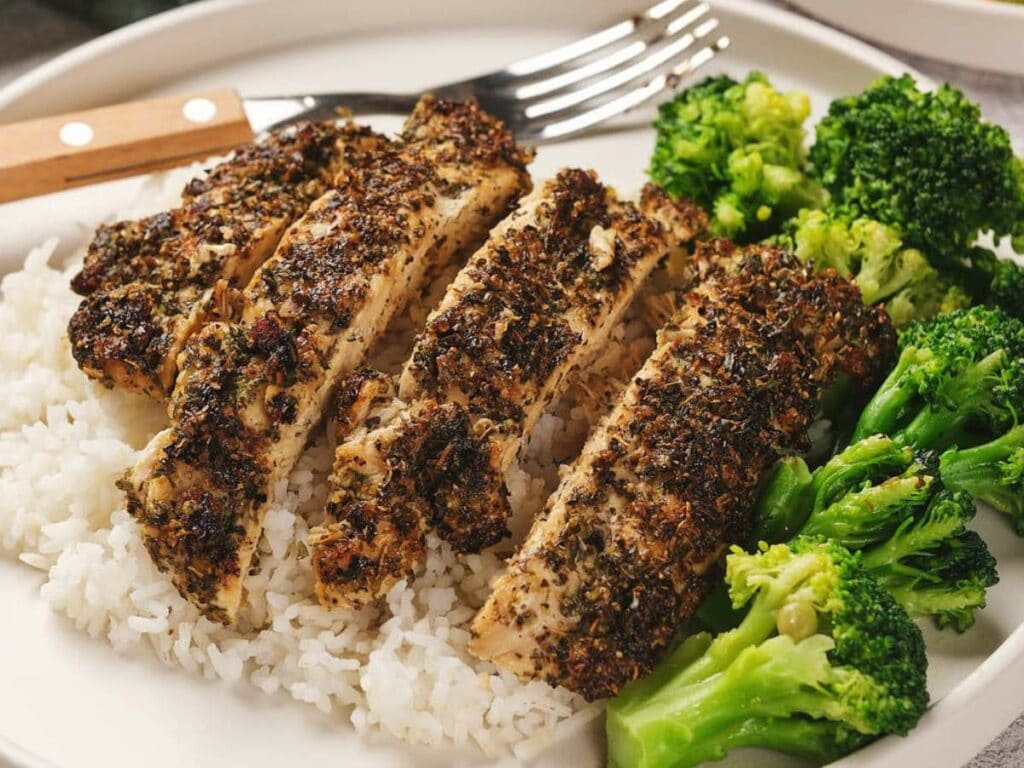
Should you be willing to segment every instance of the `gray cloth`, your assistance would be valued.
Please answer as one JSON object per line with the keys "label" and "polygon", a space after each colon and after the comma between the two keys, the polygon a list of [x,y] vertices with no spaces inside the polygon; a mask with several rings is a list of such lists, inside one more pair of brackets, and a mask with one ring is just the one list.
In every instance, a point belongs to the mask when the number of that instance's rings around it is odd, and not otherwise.
{"label": "gray cloth", "polygon": [[[33,0],[12,0],[6,4],[0,0],[0,87],[54,55],[94,37],[101,32],[99,28],[52,10]],[[893,53],[935,80],[954,83],[979,102],[988,118],[1005,126],[1013,135],[1018,152],[1024,152],[1024,78],[978,72],[893,51]],[[969,764],[968,768],[1004,768],[1010,766],[1024,766],[1024,714]],[[784,7],[786,3],[775,0],[761,0],[769,4]]]}

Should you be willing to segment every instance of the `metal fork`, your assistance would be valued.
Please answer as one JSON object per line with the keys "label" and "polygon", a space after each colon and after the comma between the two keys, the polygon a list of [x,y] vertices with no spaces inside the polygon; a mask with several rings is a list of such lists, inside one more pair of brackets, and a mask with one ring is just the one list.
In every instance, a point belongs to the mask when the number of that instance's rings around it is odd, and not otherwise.
{"label": "metal fork", "polygon": [[[456,99],[474,98],[488,111],[503,120],[520,141],[535,144],[558,141],[627,112],[675,85],[730,44],[727,36],[716,34],[719,24],[708,3],[701,0],[663,0],[638,15],[556,49],[475,78],[424,89],[438,96]],[[254,130],[271,129],[299,119],[327,119],[344,109],[354,115],[379,114],[403,114],[410,111],[421,94],[360,93],[243,98],[243,108]]]}
{"label": "metal fork", "polygon": [[[409,113],[421,94],[347,93],[294,96],[240,98],[232,89],[135,102],[0,126],[0,202],[174,166],[220,153],[249,140],[257,133],[301,119],[333,119],[342,108],[353,115]],[[730,44],[728,38],[718,33],[719,23],[705,0],[661,0],[646,11],[567,45],[482,76],[425,90],[441,97],[478,100],[485,109],[503,120],[523,143],[538,144],[565,139],[625,113],[671,88]]]}

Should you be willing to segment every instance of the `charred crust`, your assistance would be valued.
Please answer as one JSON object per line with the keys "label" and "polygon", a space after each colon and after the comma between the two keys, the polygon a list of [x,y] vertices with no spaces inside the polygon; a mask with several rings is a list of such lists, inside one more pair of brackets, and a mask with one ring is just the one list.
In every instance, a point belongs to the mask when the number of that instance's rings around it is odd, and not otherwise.
{"label": "charred crust", "polygon": [[[424,235],[428,212],[440,195],[456,195],[447,176],[466,177],[465,189],[483,183],[480,166],[452,167],[443,157],[459,157],[446,138],[436,153],[432,140],[398,147],[364,130],[351,129],[342,149],[345,167],[332,188],[309,209],[243,293],[231,294],[231,286],[216,282],[228,305],[222,320],[210,323],[189,337],[176,361],[181,365],[169,405],[170,424],[141,488],[128,488],[130,512],[143,523],[148,547],[159,567],[169,572],[180,591],[209,617],[230,622],[240,580],[259,533],[272,479],[288,469],[331,383],[339,345],[368,341],[346,331],[353,316],[365,309],[374,281],[388,280],[396,268],[398,251]],[[362,571],[371,560],[367,555],[325,535],[325,547],[343,573]],[[417,545],[413,532],[419,521],[414,511],[399,510],[388,519],[402,537]],[[210,189],[195,184],[186,193],[204,198],[220,187],[212,182]],[[284,440],[295,442],[294,455],[280,449]],[[519,191],[505,176],[505,193]]]}
{"label": "charred crust", "polygon": [[619,416],[609,423],[607,445],[579,469],[573,490],[559,499],[565,506],[564,523],[537,551],[517,556],[492,601],[490,620],[529,631],[535,604],[525,599],[541,572],[554,584],[566,625],[555,631],[536,629],[531,674],[595,699],[614,695],[623,685],[648,672],[660,660],[675,632],[711,585],[716,560],[727,545],[744,540],[752,526],[751,512],[760,475],[780,456],[803,448],[822,391],[843,371],[865,386],[876,383],[894,352],[894,333],[885,313],[864,306],[856,287],[832,273],[815,273],[784,251],[756,246],[741,250],[721,239],[699,247],[697,255],[704,282],[685,296],[685,303],[662,334],[660,346],[632,383]]}
{"label": "charred crust", "polygon": [[507,522],[510,513],[505,486],[496,466],[497,458],[491,449],[489,438],[473,436],[470,416],[462,407],[450,403],[434,408],[428,408],[420,422],[423,436],[415,453],[410,467],[417,480],[417,491],[427,502],[430,513],[429,524],[459,552],[478,552],[508,535]]}
{"label": "charred crust", "polygon": [[174,312],[174,298],[163,295],[156,287],[138,284],[98,291],[86,297],[69,321],[68,330],[73,357],[83,370],[107,384],[111,382],[105,371],[113,364],[121,365],[130,370],[142,372],[149,382],[154,395],[161,396],[164,388],[160,369],[172,344],[171,332],[165,323],[168,311]]}
{"label": "charred crust", "polygon": [[426,138],[443,142],[444,161],[512,167],[525,177],[527,165],[533,160],[534,150],[519,146],[514,137],[501,121],[489,114],[474,100],[453,100],[427,95],[420,99],[403,130],[403,139],[407,141],[420,141]]}
{"label": "charred crust", "polygon": [[[663,227],[630,204],[618,201],[590,170],[565,169],[521,205],[459,273],[441,308],[430,317],[403,375],[401,393],[410,403],[399,424],[376,431],[372,451],[383,455],[383,466],[363,472],[344,448],[332,482],[335,492],[328,506],[329,526],[313,535],[317,542],[326,542],[345,563],[355,550],[364,558],[358,576],[347,567],[330,567],[328,556],[319,572],[321,596],[371,596],[392,581],[413,574],[417,560],[392,557],[393,572],[383,558],[399,551],[419,557],[425,531],[433,530],[460,552],[477,552],[506,536],[509,511],[502,464],[515,441],[522,437],[537,398],[558,389],[567,361],[578,359],[580,346],[604,323],[637,282],[641,258],[652,265],[667,248]],[[344,414],[362,395],[367,378],[361,377],[341,389],[339,412]],[[371,526],[366,519],[368,509],[382,517]],[[396,513],[416,523],[402,527]],[[364,450],[369,437],[356,437]]]}
{"label": "charred crust", "polygon": [[272,133],[265,141],[243,145],[204,177],[191,179],[183,189],[181,206],[137,221],[125,221],[99,227],[89,248],[82,271],[72,279],[72,287],[83,296],[101,288],[140,282],[168,288],[197,283],[209,288],[208,274],[217,271],[217,265],[196,267],[180,251],[201,244],[247,246],[256,228],[271,218],[293,219],[326,189],[329,180],[329,170],[339,139],[365,132],[365,128],[337,127],[332,123],[304,123]]}
{"label": "charred crust", "polygon": [[[76,356],[86,374],[164,398],[172,382],[166,378],[189,327],[188,316],[219,280],[242,289],[255,267],[255,249],[269,227],[283,227],[300,215],[328,188],[340,145],[368,140],[368,129],[324,123],[305,123],[273,133],[264,141],[242,146],[204,177],[191,180],[184,189],[180,207],[142,219],[100,226],[90,246],[81,272],[72,279],[72,289],[87,297],[70,323],[69,333]],[[153,296],[147,316],[137,326],[118,321],[124,316],[126,297]],[[161,336],[161,344],[153,344],[153,336]]]}
{"label": "charred crust", "polygon": [[661,187],[651,183],[646,183],[641,191],[639,206],[644,213],[655,218],[666,227],[671,238],[679,244],[688,244],[696,237],[706,232],[708,227],[708,215],[702,207],[685,198],[674,200]]}
{"label": "charred crust", "polygon": [[376,449],[383,452],[388,481],[378,486],[364,485],[358,477],[336,475],[331,479],[336,490],[329,501],[327,511],[331,524],[311,538],[319,591],[323,596],[338,592],[352,603],[354,595],[375,593],[395,580],[411,576],[425,549],[425,532],[432,528],[458,552],[477,552],[508,535],[507,522],[510,512],[503,480],[495,465],[497,458],[486,437],[473,436],[468,412],[454,403],[431,403],[419,406],[390,440],[377,439]]}
{"label": "charred crust", "polygon": [[[414,350],[410,369],[421,392],[442,400],[453,391],[461,392],[473,415],[500,421],[520,421],[538,383],[548,379],[582,341],[581,333],[569,325],[566,317],[577,312],[586,326],[598,325],[631,281],[636,261],[659,246],[659,228],[629,203],[610,205],[609,193],[592,172],[568,168],[547,184],[548,192],[538,210],[538,225],[513,226],[470,260],[465,271],[473,286],[453,305],[433,316]],[[591,243],[594,230],[606,231],[608,253],[599,256]]]}
{"label": "charred crust", "polygon": [[[420,211],[434,205],[434,190],[445,187],[431,158],[399,145],[383,151],[367,154],[348,169],[344,185],[333,190],[306,214],[307,226],[297,230],[277,258],[260,272],[261,288],[267,299],[291,315],[322,322],[334,333],[346,329],[352,320],[351,309],[365,296],[372,275],[381,271],[389,258],[423,233],[411,225]],[[325,243],[315,226],[319,222],[344,230],[346,236]]]}

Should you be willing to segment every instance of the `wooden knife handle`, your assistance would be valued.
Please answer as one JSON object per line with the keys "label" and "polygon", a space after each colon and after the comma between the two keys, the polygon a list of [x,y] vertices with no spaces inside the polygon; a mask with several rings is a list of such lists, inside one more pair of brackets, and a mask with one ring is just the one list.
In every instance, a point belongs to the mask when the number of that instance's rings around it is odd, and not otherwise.
{"label": "wooden knife handle", "polygon": [[252,139],[253,135],[237,93],[231,88],[127,103],[0,126],[0,203],[68,188],[172,167],[219,153]]}

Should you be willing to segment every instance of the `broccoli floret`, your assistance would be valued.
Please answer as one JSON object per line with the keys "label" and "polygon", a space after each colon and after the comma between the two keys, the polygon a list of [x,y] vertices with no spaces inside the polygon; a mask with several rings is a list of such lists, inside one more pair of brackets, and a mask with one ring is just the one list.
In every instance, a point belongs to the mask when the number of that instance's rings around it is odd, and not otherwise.
{"label": "broccoli floret", "polygon": [[997,306],[1015,317],[1024,318],[1024,268],[1013,260],[1000,258],[990,249],[980,246],[974,246],[967,254],[962,265],[958,268],[956,277],[970,294],[974,302]]}
{"label": "broccoli floret", "polygon": [[949,488],[962,491],[987,504],[1009,517],[1018,535],[1024,536],[1024,426],[1017,426],[993,441],[974,447],[961,450],[951,449],[942,455],[940,465],[941,478]]}
{"label": "broccoli floret", "polygon": [[975,514],[975,505],[968,494],[943,491],[933,496],[923,514],[908,518],[888,540],[863,552],[863,564],[912,615],[931,615],[940,628],[951,627],[961,633],[974,625],[976,611],[986,606],[986,590],[998,582],[995,561],[981,537],[965,527]]}
{"label": "broccoli floret", "polygon": [[942,566],[937,574],[942,583],[954,586],[950,589],[921,582],[912,588],[912,592],[904,597],[894,581],[889,589],[899,601],[901,597],[912,610],[928,611],[935,617],[939,628],[951,627],[962,633],[974,625],[977,609],[985,607],[987,588],[999,582],[995,560],[981,536],[972,530],[965,533],[948,541],[934,550],[934,556],[942,560]]}
{"label": "broccoli floret", "polygon": [[791,244],[794,254],[802,261],[820,269],[832,268],[858,285],[865,304],[884,303],[896,326],[901,327],[915,319],[926,319],[935,315],[971,305],[970,296],[956,284],[942,277],[930,264],[922,252],[913,248],[903,248],[899,231],[868,218],[846,219],[839,215],[821,210],[803,210],[787,227],[788,235],[780,239],[783,244]]}
{"label": "broccoli floret", "polygon": [[[845,487],[845,491],[826,503],[816,503],[800,533],[838,541],[851,548],[859,549],[881,540],[895,531],[919,507],[925,505],[932,494],[935,478],[922,462],[914,461],[899,474],[878,479],[868,476],[856,483]],[[859,442],[838,457],[858,448]],[[827,471],[828,464],[821,471]]]}
{"label": "broccoli floret", "polygon": [[1017,250],[1024,244],[1024,164],[1014,155],[1008,133],[981,118],[979,107],[958,90],[946,84],[933,92],[920,91],[909,74],[899,78],[884,77],[860,94],[832,102],[827,115],[817,125],[815,142],[810,152],[811,171],[830,192],[835,205],[849,218],[866,217],[898,229],[906,246],[922,250],[940,272],[956,267],[981,232],[991,231],[998,237],[1010,235]]}
{"label": "broccoli floret", "polygon": [[983,539],[975,531],[964,531],[961,535],[950,538],[919,556],[919,561],[909,557],[889,574],[880,578],[881,583],[910,614],[931,615],[940,629],[950,627],[961,633],[974,626],[977,610],[985,607],[987,589],[998,582],[996,563]]}
{"label": "broccoli floret", "polygon": [[[912,615],[930,615],[940,627],[950,626],[962,632],[973,623],[974,612],[985,605],[986,589],[997,582],[994,562],[983,541],[965,527],[976,512],[969,494],[946,491],[938,478],[938,462],[933,453],[916,454],[885,436],[872,436],[847,448],[813,473],[809,485],[795,473],[775,471],[762,491],[756,509],[758,520],[805,520],[795,533],[820,537],[864,553],[864,564]],[[710,622],[729,619],[728,614],[718,611],[701,617],[705,625],[716,629],[730,626]],[[759,523],[759,530],[771,533],[773,527]],[[783,502],[792,505],[785,511],[778,508]]]}
{"label": "broccoli floret", "polygon": [[909,447],[898,445],[892,440],[882,435],[877,435],[857,442],[833,457],[813,474],[811,500],[813,510],[821,510],[841,498],[852,488],[865,482],[877,481],[901,474],[913,466],[915,460],[914,453]]}
{"label": "broccoli floret", "polygon": [[987,299],[990,303],[1003,309],[1009,314],[1019,318],[1024,318],[1024,268],[1011,260],[997,260],[992,266],[992,278]]}
{"label": "broccoli floret", "polygon": [[873,738],[886,733],[906,734],[917,722],[927,706],[925,645],[919,630],[886,590],[860,565],[859,557],[836,544],[801,538],[788,545],[765,546],[752,555],[735,547],[727,560],[727,579],[734,605],[750,607],[740,626],[711,639],[706,633],[689,639],[649,677],[629,686],[608,705],[607,730],[610,764],[622,768],[684,768],[724,757],[730,750],[742,747],[768,748],[825,762],[843,756]]}
{"label": "broccoli floret", "polygon": [[945,314],[970,307],[973,303],[970,295],[963,287],[939,275],[936,271],[929,268],[922,272],[921,279],[916,279],[903,289],[885,301],[885,307],[895,327],[902,328],[914,320],[922,320],[941,314]]}
{"label": "broccoli floret", "polygon": [[853,439],[858,440],[872,434],[885,433],[919,449],[943,450],[955,444],[964,445],[973,440],[994,438],[1015,424],[1024,402],[1024,323],[997,309],[975,307],[909,325],[900,335],[900,357],[895,367],[865,408],[854,431]]}
{"label": "broccoli floret", "polygon": [[816,207],[824,197],[819,185],[803,173],[806,160],[803,125],[810,112],[809,98],[801,92],[779,93],[761,73],[751,73],[742,83],[725,76],[711,77],[660,106],[655,124],[657,139],[649,170],[650,178],[675,198],[686,197],[703,206],[711,215],[712,232],[746,243],[774,234],[782,222],[803,207]]}

